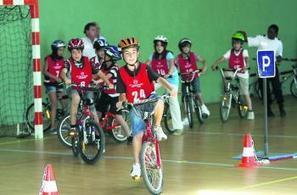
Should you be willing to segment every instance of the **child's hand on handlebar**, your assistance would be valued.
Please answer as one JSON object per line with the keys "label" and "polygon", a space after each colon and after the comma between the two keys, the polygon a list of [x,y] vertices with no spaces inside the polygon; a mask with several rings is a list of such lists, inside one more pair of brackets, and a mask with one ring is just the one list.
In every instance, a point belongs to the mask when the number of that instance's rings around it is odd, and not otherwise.
{"label": "child's hand on handlebar", "polygon": [[65,80],[65,84],[68,85],[72,84],[71,83],[71,80],[67,78]]}
{"label": "child's hand on handlebar", "polygon": [[169,92],[171,97],[176,97],[177,96],[177,92],[173,87]]}

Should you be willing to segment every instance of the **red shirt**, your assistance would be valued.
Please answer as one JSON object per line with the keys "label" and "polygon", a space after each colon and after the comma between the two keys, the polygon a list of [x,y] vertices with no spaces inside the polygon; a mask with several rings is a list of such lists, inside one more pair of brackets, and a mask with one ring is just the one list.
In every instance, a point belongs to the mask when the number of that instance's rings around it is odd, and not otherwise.
{"label": "red shirt", "polygon": [[129,103],[134,103],[138,101],[136,100],[143,100],[148,98],[154,90],[154,85],[152,81],[151,82],[147,71],[147,65],[145,64],[140,64],[139,71],[136,75],[132,76],[129,74],[125,67],[120,67],[119,72],[121,78],[124,82],[124,83],[126,90],[126,96]]}
{"label": "red shirt", "polygon": [[[182,54],[179,54],[177,60],[180,72],[181,73],[190,73],[199,69],[198,68],[196,61],[196,57],[194,53],[192,52],[189,53],[189,58],[187,59],[184,58]],[[197,78],[199,75],[197,72],[194,77],[195,78]],[[192,75],[191,74],[187,75],[190,76],[192,79]]]}
{"label": "red shirt", "polygon": [[241,69],[245,67],[243,54],[243,50],[242,48],[239,54],[240,55],[235,55],[235,52],[233,48],[230,52],[229,64],[229,68],[232,69],[236,69],[240,68]]}
{"label": "red shirt", "polygon": [[160,75],[163,76],[167,74],[168,74],[169,70],[167,62],[166,56],[165,54],[165,58],[163,57],[162,59],[158,59],[154,58],[154,55],[151,62],[151,65],[152,69]]}
{"label": "red shirt", "polygon": [[68,60],[70,61],[71,77],[71,81],[77,85],[82,86],[87,86],[91,83],[92,79],[92,69],[91,64],[88,58],[84,56],[82,58],[82,62],[83,66],[81,68],[76,66],[74,61],[72,59]]}
{"label": "red shirt", "polygon": [[[45,58],[45,61],[48,66],[48,67],[47,71],[52,75],[56,76],[56,77],[60,78],[60,74],[62,70],[65,66],[64,65],[64,58],[58,59],[53,59],[50,55]],[[45,80],[45,82],[52,83],[56,83],[56,80],[55,80],[51,78],[46,77]]]}

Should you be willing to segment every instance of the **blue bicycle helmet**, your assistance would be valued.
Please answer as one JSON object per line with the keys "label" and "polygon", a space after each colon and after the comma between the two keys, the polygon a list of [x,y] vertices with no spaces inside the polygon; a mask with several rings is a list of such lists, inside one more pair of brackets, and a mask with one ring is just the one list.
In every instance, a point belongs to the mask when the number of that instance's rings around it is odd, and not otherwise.
{"label": "blue bicycle helmet", "polygon": [[111,57],[113,61],[117,61],[121,59],[121,54],[119,48],[115,46],[111,45],[106,47],[105,46],[105,51],[106,55],[110,56]]}
{"label": "blue bicycle helmet", "polygon": [[99,50],[99,49],[107,47],[108,45],[107,41],[105,39],[101,39],[100,38],[96,39],[93,45],[93,46],[95,50]]}
{"label": "blue bicycle helmet", "polygon": [[51,45],[52,52],[53,51],[57,51],[59,48],[64,47],[65,48],[66,47],[65,43],[61,40],[55,40]]}

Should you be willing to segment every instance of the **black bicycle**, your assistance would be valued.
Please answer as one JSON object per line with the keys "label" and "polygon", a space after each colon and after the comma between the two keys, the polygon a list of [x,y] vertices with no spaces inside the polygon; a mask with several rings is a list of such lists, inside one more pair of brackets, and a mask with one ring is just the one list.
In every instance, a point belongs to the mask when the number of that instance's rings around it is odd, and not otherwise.
{"label": "black bicycle", "polygon": [[[45,102],[42,102],[42,106],[43,124],[43,130],[44,132],[50,129],[51,127],[51,104],[48,97],[47,97]],[[34,129],[34,115],[35,117],[34,103],[31,103],[26,110],[25,117],[26,123],[28,127],[30,134]],[[69,109],[60,107],[61,108],[57,108],[56,113],[56,119],[58,123],[63,119],[65,115],[67,115],[68,110]],[[62,96],[60,91],[57,91],[58,101],[60,102],[64,99],[68,99],[68,96],[66,95]]]}
{"label": "black bicycle", "polygon": [[86,94],[87,91],[96,91],[99,89],[91,86],[87,87],[82,87],[75,85],[71,85],[74,86],[79,93],[81,99],[78,113],[77,118],[77,125],[78,123],[77,131],[72,137],[71,142],[73,155],[76,157],[80,154],[81,158],[88,164],[93,164],[102,156],[105,145],[105,136],[103,131],[99,125],[95,123],[93,115],[89,107],[93,104],[93,100],[87,97]]}
{"label": "black bicycle", "polygon": [[181,81],[184,85],[185,84],[186,89],[186,93],[183,98],[184,110],[185,113],[187,117],[189,123],[189,127],[192,128],[193,128],[194,123],[193,122],[193,110],[195,110],[197,117],[201,125],[202,124],[203,124],[205,120],[208,116],[202,112],[201,106],[195,95],[191,84],[195,77],[195,75],[200,73],[201,72],[201,68],[197,70],[192,72],[184,73],[179,73],[179,74],[181,77]]}

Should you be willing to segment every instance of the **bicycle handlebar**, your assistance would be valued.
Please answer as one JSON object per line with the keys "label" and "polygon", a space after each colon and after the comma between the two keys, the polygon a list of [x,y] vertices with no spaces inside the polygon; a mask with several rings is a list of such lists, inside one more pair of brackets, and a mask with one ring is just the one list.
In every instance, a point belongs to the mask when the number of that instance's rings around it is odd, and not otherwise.
{"label": "bicycle handlebar", "polygon": [[194,79],[196,73],[198,73],[198,74],[202,72],[202,69],[198,69],[192,72],[183,73],[179,73],[180,76],[187,75],[192,75],[191,78],[192,79],[183,80],[182,78],[182,83],[187,82],[192,82]]}

